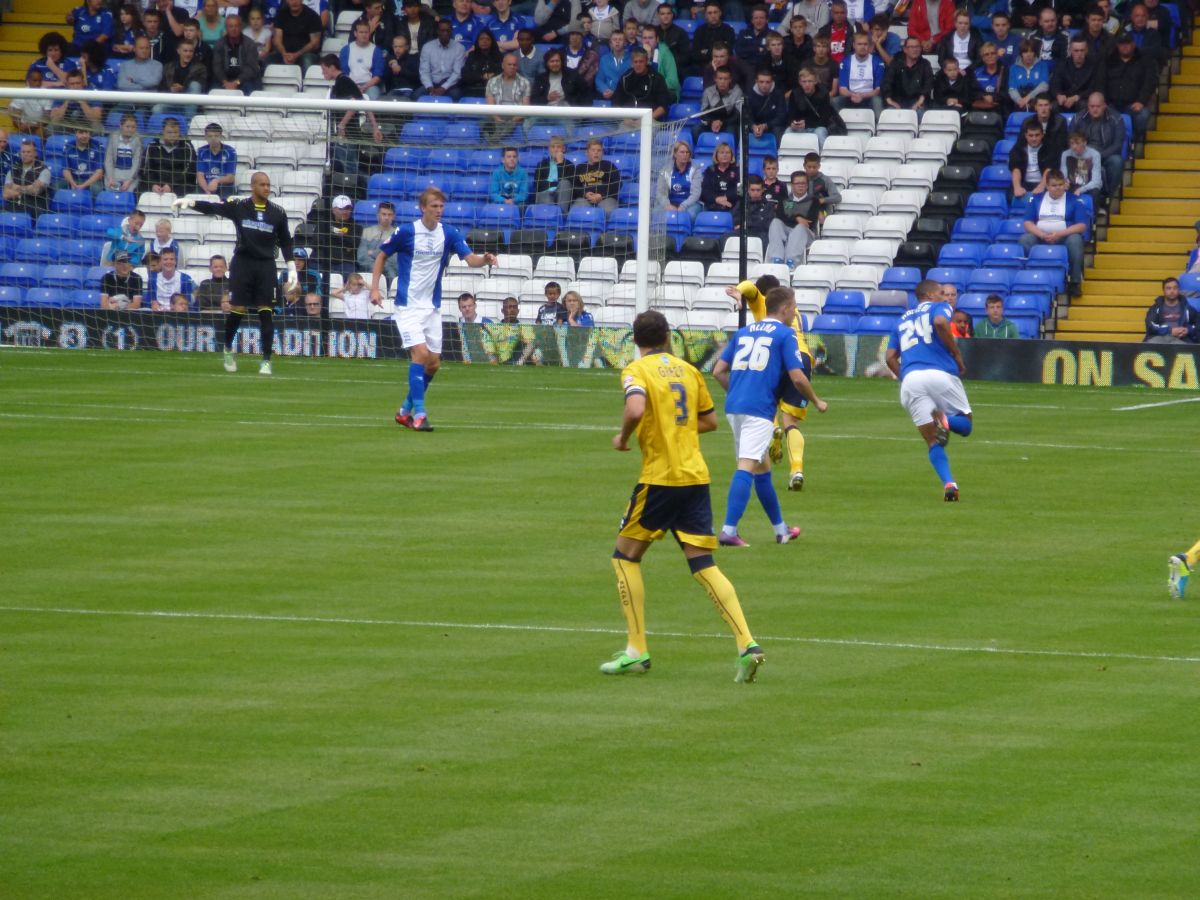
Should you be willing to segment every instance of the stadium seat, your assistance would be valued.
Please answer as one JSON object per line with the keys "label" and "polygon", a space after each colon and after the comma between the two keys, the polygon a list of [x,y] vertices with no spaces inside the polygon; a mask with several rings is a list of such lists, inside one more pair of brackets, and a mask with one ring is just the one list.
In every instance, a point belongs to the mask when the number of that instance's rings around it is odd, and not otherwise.
{"label": "stadium seat", "polygon": [[476,224],[476,205],[472,203],[454,202],[447,202],[443,214],[443,222],[465,231],[469,230]]}
{"label": "stadium seat", "polygon": [[[491,172],[495,170],[501,163],[502,152],[498,149],[477,149],[469,153],[466,168],[466,174],[490,177]],[[531,174],[535,169],[530,169]]]}
{"label": "stadium seat", "polygon": [[399,199],[405,195],[404,186],[404,175],[388,172],[382,172],[369,176],[367,188],[367,196],[371,199]]}
{"label": "stadium seat", "polygon": [[1043,319],[1050,314],[1050,307],[1044,296],[1016,294],[1011,294],[1005,301],[1005,313],[1026,314],[1030,315],[1034,314]]}
{"label": "stadium seat", "polygon": [[490,182],[490,176],[474,175],[464,175],[451,178],[446,187],[458,199],[482,204],[486,204],[489,200]]}
{"label": "stadium seat", "polygon": [[461,122],[457,122],[448,126],[442,139],[447,144],[457,147],[467,147],[474,148],[479,146],[482,142],[479,125],[475,119]]}
{"label": "stadium seat", "polygon": [[638,223],[638,209],[632,206],[615,208],[608,216],[607,225],[608,232],[631,235],[636,234]]}
{"label": "stadium seat", "polygon": [[29,307],[49,307],[60,308],[67,305],[67,295],[61,290],[50,288],[30,288],[25,294],[21,305]]}
{"label": "stadium seat", "polygon": [[52,265],[46,267],[42,274],[41,287],[65,290],[83,289],[84,285],[84,269],[77,265]]}
{"label": "stadium seat", "polygon": [[31,238],[34,234],[34,225],[31,217],[28,213],[6,212],[0,212],[0,236],[20,239]]}
{"label": "stadium seat", "polygon": [[922,208],[922,216],[942,218],[951,221],[958,219],[964,212],[963,194],[958,191],[935,191],[930,192]]}
{"label": "stadium seat", "polygon": [[[690,76],[683,79],[681,86],[681,93],[680,97],[681,101],[687,102],[698,103],[702,96],[704,89],[703,79],[698,76]],[[690,24],[690,20],[680,20],[680,22]]]}
{"label": "stadium seat", "polygon": [[476,219],[478,226],[482,228],[503,230],[507,233],[521,225],[521,217],[519,208],[512,204],[487,204],[480,209]]}
{"label": "stadium seat", "polygon": [[528,229],[542,229],[548,233],[548,237],[552,242],[555,232],[563,225],[563,217],[560,208],[554,204],[530,204],[525,210],[523,222],[524,227]]}
{"label": "stadium seat", "polygon": [[423,168],[425,172],[441,174],[456,174],[464,172],[467,168],[469,157],[466,151],[462,151],[454,147],[440,147],[431,150]]}
{"label": "stadium seat", "polygon": [[102,247],[102,242],[89,240],[80,240],[73,239],[58,242],[58,250],[53,260],[59,263],[89,266],[100,262]]}
{"label": "stadium seat", "polygon": [[1029,269],[1049,269],[1057,271],[1064,280],[1069,267],[1069,260],[1067,248],[1060,244],[1037,244],[1030,248],[1028,258],[1025,263],[1025,267]]}
{"label": "stadium seat", "polygon": [[991,164],[984,167],[978,183],[978,189],[982,191],[1008,191],[1011,187],[1011,173],[1006,164]]}
{"label": "stadium seat", "polygon": [[1029,315],[1013,314],[1009,313],[1008,316],[1017,327],[1019,335],[1023,339],[1039,339],[1041,335],[1042,318],[1038,315]]}
{"label": "stadium seat", "polygon": [[881,289],[870,292],[867,301],[867,314],[884,315],[898,316],[908,309],[910,297],[908,291],[889,289]]}
{"label": "stadium seat", "polygon": [[1012,293],[1047,296],[1052,302],[1054,297],[1064,286],[1062,275],[1057,270],[1042,268],[1028,268],[1015,273],[1010,289]]}
{"label": "stadium seat", "polygon": [[1024,248],[1018,243],[995,243],[986,247],[982,264],[987,267],[1000,268],[1019,269],[1025,267],[1025,259]]}
{"label": "stadium seat", "polygon": [[1013,219],[1006,219],[997,223],[997,230],[994,236],[994,241],[998,243],[1011,243],[1019,241],[1020,237],[1026,233],[1023,220]]}
{"label": "stadium seat", "polygon": [[727,143],[733,148],[735,161],[738,157],[738,150],[736,136],[730,132],[702,132],[697,139],[693,154],[698,158],[710,159],[719,143]]}
{"label": "stadium seat", "polygon": [[476,253],[504,253],[510,249],[508,238],[509,232],[499,228],[477,227],[470,229],[467,233],[467,243]]}
{"label": "stadium seat", "polygon": [[656,231],[665,231],[667,235],[677,238],[679,243],[692,232],[692,221],[690,216],[687,212],[675,211],[653,213],[651,228]]}
{"label": "stadium seat", "polygon": [[413,171],[423,166],[428,157],[428,148],[400,146],[389,148],[385,153],[381,170],[386,173]]}
{"label": "stadium seat", "polygon": [[906,293],[913,292],[922,277],[920,269],[915,267],[899,266],[894,266],[885,270],[878,289],[883,290],[903,291]]}
{"label": "stadium seat", "polygon": [[956,141],[948,161],[953,164],[960,165],[976,165],[980,167],[991,164],[993,150],[991,142],[983,139],[964,137]]}
{"label": "stadium seat", "polygon": [[377,221],[377,211],[380,200],[370,199],[372,200],[356,200],[353,209],[352,218],[355,223],[365,226],[374,225]]}
{"label": "stadium seat", "polygon": [[834,314],[860,316],[866,312],[866,298],[863,292],[856,290],[833,290],[826,297],[822,312],[826,314]]}
{"label": "stadium seat", "polygon": [[971,270],[965,268],[933,267],[927,273],[926,278],[943,284],[948,283],[954,284],[960,292],[965,291]]}
{"label": "stadium seat", "polygon": [[90,213],[93,207],[92,195],[90,190],[84,189],[72,190],[68,188],[55,191],[51,200],[50,209],[52,213],[59,213],[69,215],[80,215]]}
{"label": "stadium seat", "polygon": [[[0,283],[0,306],[17,306],[21,304],[24,296],[24,290],[18,286]],[[0,273],[0,278],[2,278],[2,273]]]}
{"label": "stadium seat", "polygon": [[899,318],[899,315],[887,315],[869,314],[859,317],[854,325],[854,334],[882,335],[890,334]]}
{"label": "stadium seat", "polygon": [[[1009,139],[1004,139],[997,142],[992,153],[990,164],[1004,166],[1007,172],[1007,161],[1012,150],[1015,145],[1015,140]],[[1011,187],[1011,173],[1009,179],[1006,187]]]}
{"label": "stadium seat", "polygon": [[983,245],[975,243],[948,243],[941,248],[938,255],[937,264],[943,267],[958,267],[973,268],[979,266],[983,258],[985,249]]}
{"label": "stadium seat", "polygon": [[38,219],[35,226],[35,236],[42,238],[67,238],[77,236],[79,225],[77,218],[68,214],[52,213],[44,213]]}
{"label": "stadium seat", "polygon": [[1017,111],[1009,114],[1004,126],[1004,136],[1006,139],[1019,140],[1021,131],[1024,121],[1030,117],[1031,113],[1027,111]]}
{"label": "stadium seat", "polygon": [[551,252],[557,255],[572,255],[579,256],[590,252],[597,234],[593,232],[577,230],[569,227],[564,227],[556,232],[550,244]]}
{"label": "stadium seat", "polygon": [[919,269],[932,267],[936,263],[937,249],[934,243],[926,241],[903,241],[898,249],[894,264],[899,267],[915,267]]}
{"label": "stadium seat", "polygon": [[1007,218],[1008,214],[1008,202],[1005,194],[998,192],[976,192],[969,197],[966,204],[965,213],[968,217]]}
{"label": "stadium seat", "polygon": [[669,109],[667,117],[668,121],[676,121],[694,116],[700,112],[700,105],[698,102],[682,101],[673,104]]}
{"label": "stadium seat", "polygon": [[34,238],[24,238],[17,243],[13,257],[18,261],[47,263],[56,260],[59,255],[59,247],[60,241],[52,239]]}
{"label": "stadium seat", "polygon": [[1032,205],[1035,198],[1033,194],[1027,194],[1021,197],[1012,199],[1009,205],[1008,218],[1024,220]]}
{"label": "stadium seat", "polygon": [[44,155],[43,144],[42,138],[37,134],[25,132],[17,132],[15,131],[8,135],[8,148],[14,160],[18,159],[21,145],[27,141],[31,142],[35,145],[39,158]]}
{"label": "stadium seat", "polygon": [[991,244],[995,233],[996,224],[993,219],[983,218],[964,218],[955,221],[951,235],[951,240],[957,243],[974,243],[984,245]]}
{"label": "stadium seat", "polygon": [[967,291],[959,296],[956,303],[955,309],[964,311],[974,317],[986,314],[986,301],[988,293],[972,291]]}
{"label": "stadium seat", "polygon": [[849,240],[819,238],[811,243],[807,249],[805,262],[811,264],[825,264],[844,265],[849,264],[851,249],[853,242]]}
{"label": "stadium seat", "polygon": [[876,133],[876,118],[872,109],[848,109],[841,110],[840,114],[850,134],[862,134],[868,137]]}
{"label": "stadium seat", "polygon": [[692,230],[692,234],[711,237],[723,237],[733,231],[734,222],[732,212],[707,211],[701,213],[696,217]]}
{"label": "stadium seat", "polygon": [[854,332],[855,319],[851,316],[827,314],[822,313],[813,319],[811,330],[818,334],[849,334]]}

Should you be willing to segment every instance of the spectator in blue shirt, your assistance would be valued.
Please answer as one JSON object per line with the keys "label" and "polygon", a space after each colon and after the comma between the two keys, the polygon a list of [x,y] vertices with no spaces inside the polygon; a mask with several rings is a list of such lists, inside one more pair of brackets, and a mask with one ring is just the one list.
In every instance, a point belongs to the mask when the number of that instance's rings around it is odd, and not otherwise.
{"label": "spectator in blue shirt", "polygon": [[478,34],[486,25],[485,21],[473,13],[471,0],[454,0],[452,13],[448,18],[452,28],[453,39],[468,51],[473,47]]}
{"label": "spectator in blue shirt", "polygon": [[1012,33],[1010,15],[1002,9],[993,14],[991,21],[991,29],[992,41],[997,47],[1000,64],[1011,66],[1019,57],[1022,38],[1019,34]]}
{"label": "spectator in blue shirt", "polygon": [[1088,205],[1067,190],[1068,184],[1062,171],[1050,170],[1046,178],[1046,191],[1038,196],[1029,207],[1024,222],[1025,233],[1019,240],[1027,255],[1030,248],[1041,243],[1063,245],[1067,248],[1069,263],[1068,289],[1071,297],[1080,297],[1083,274],[1084,243],[1088,236],[1090,214]]}
{"label": "spectator in blue shirt", "polygon": [[67,57],[68,44],[65,38],[57,32],[50,32],[42,37],[39,41],[38,47],[41,57],[30,65],[27,72],[36,71],[40,73],[43,88],[65,88],[67,74],[77,68],[74,62]]}
{"label": "spectator in blue shirt", "polygon": [[76,130],[76,142],[65,147],[63,157],[63,171],[59,187],[73,190],[88,189],[95,196],[103,190],[104,166],[104,152],[92,139],[92,132],[87,127],[81,127]]}
{"label": "spectator in blue shirt", "polygon": [[621,75],[631,67],[630,56],[625,47],[625,38],[623,32],[615,30],[609,39],[610,53],[606,54],[601,57],[598,70],[595,79],[595,89],[597,94],[604,99],[611,99]]}
{"label": "spectator in blue shirt", "polygon": [[74,52],[70,55],[78,55],[87,44],[98,43],[106,46],[111,43],[114,26],[113,14],[104,5],[103,0],[86,0],[85,4],[74,9],[66,16],[66,23],[73,26],[73,34]]}
{"label": "spectator in blue shirt", "polygon": [[563,297],[563,303],[567,311],[566,325],[570,326],[590,328],[594,326],[594,317],[584,309],[584,301],[579,293],[573,290],[567,292]]}
{"label": "spectator in blue shirt", "polygon": [[142,30],[140,7],[134,4],[126,3],[121,6],[118,14],[118,18],[113,29],[110,57],[119,60],[131,58],[133,54],[133,45],[136,37]]}
{"label": "spectator in blue shirt", "polygon": [[529,174],[518,164],[518,150],[514,147],[505,147],[502,154],[502,164],[492,171],[489,189],[489,202],[497,204],[521,205],[527,201],[529,189]]}
{"label": "spectator in blue shirt", "polygon": [[839,96],[832,101],[836,110],[867,108],[872,109],[877,120],[883,108],[883,100],[881,90],[884,72],[884,65],[881,59],[871,51],[871,40],[868,34],[860,32],[853,37],[853,53],[844,56],[838,75]]}
{"label": "spectator in blue shirt", "polygon": [[492,0],[493,14],[487,19],[487,27],[492,33],[500,50],[504,52],[512,52],[518,48],[517,32],[523,28],[530,27],[524,16],[512,13],[511,8],[512,4],[511,0]]}
{"label": "spectator in blue shirt", "polygon": [[227,198],[233,193],[236,175],[237,155],[235,148],[222,143],[223,129],[219,123],[214,122],[207,125],[204,133],[207,143],[197,151],[197,185],[202,193]]}
{"label": "spectator in blue shirt", "polygon": [[[56,100],[51,106],[48,116],[52,129],[58,133],[69,132],[79,125],[88,126],[94,131],[99,131],[102,125],[104,110],[99,103],[77,100],[68,101]],[[80,91],[87,90],[83,73],[77,70],[68,73],[66,84],[67,89]]]}

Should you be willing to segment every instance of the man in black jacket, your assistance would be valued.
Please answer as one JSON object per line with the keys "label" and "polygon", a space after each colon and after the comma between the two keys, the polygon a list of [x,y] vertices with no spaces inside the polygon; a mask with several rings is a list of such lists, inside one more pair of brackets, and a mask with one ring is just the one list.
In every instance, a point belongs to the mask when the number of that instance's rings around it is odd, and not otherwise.
{"label": "man in black jacket", "polygon": [[1142,139],[1147,129],[1157,91],[1158,78],[1157,67],[1152,57],[1137,48],[1133,38],[1129,33],[1123,33],[1117,39],[1116,54],[1109,60],[1106,71],[1106,96],[1117,112],[1131,115],[1135,137]]}
{"label": "man in black jacket", "polygon": [[788,102],[783,93],[776,85],[774,77],[769,69],[763,68],[757,74],[754,86],[745,96],[751,124],[751,131],[755,137],[762,138],[766,133],[774,134],[777,147],[788,124]]}
{"label": "man in black jacket", "polygon": [[1068,145],[1068,128],[1065,117],[1053,109],[1052,99],[1044,94],[1035,99],[1034,115],[1027,117],[1022,123],[1022,130],[1030,121],[1036,121],[1042,129],[1044,137],[1043,146],[1046,160],[1060,160]]}
{"label": "man in black jacket", "polygon": [[898,54],[886,68],[881,87],[881,93],[887,108],[919,110],[927,106],[934,76],[930,63],[923,58],[921,42],[918,38],[910,37],[904,41],[902,54]]}
{"label": "man in black jacket", "polygon": [[1103,94],[1096,92],[1088,98],[1086,113],[1077,116],[1073,124],[1074,130],[1085,132],[1088,144],[1100,154],[1104,172],[1105,192],[1110,197],[1120,196],[1123,180],[1124,158],[1122,153],[1125,137],[1125,127],[1120,115],[1108,105]]}
{"label": "man in black jacket", "polygon": [[691,67],[692,47],[686,31],[674,23],[674,7],[668,3],[662,3],[657,8],[658,22],[656,29],[661,42],[671,51],[682,79],[686,70],[690,73]]}
{"label": "man in black jacket", "polygon": [[649,108],[653,110],[653,119],[658,120],[664,119],[672,102],[672,96],[662,76],[650,68],[648,54],[645,49],[638,47],[630,52],[630,69],[623,73],[618,80],[612,99],[613,107],[632,108]]}
{"label": "man in black jacket", "polygon": [[713,45],[719,42],[730,48],[734,46],[737,36],[732,27],[722,21],[722,7],[719,0],[708,0],[704,6],[705,23],[697,28],[692,38],[693,60],[694,65],[702,68],[711,61]]}
{"label": "man in black jacket", "polygon": [[1145,319],[1146,329],[1144,341],[1153,343],[1190,344],[1200,343],[1200,316],[1186,301],[1181,295],[1179,280],[1171,277],[1162,281],[1163,294],[1158,297],[1147,311]]}
{"label": "man in black jacket", "polygon": [[1060,111],[1079,112],[1086,107],[1087,98],[1093,92],[1105,90],[1105,72],[1102,58],[1089,55],[1087,40],[1081,35],[1070,40],[1068,58],[1056,63],[1049,83],[1050,93],[1055,99]]}

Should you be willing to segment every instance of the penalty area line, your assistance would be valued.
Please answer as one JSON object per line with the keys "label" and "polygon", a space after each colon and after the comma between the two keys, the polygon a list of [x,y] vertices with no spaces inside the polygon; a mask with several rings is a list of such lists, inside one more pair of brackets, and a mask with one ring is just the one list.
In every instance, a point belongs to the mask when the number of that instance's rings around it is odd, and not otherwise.
{"label": "penalty area line", "polygon": [[[203,612],[160,610],[109,610],[77,608],[0,606],[0,612],[19,614],[113,617],[215,621],[233,621],[347,625],[421,629],[447,629],[533,633],[587,634],[622,635],[624,631],[616,628],[495,623],[472,623],[393,619]],[[944,653],[1050,657],[1074,659],[1102,659],[1178,663],[1200,663],[1200,657],[1141,654],[1118,651],[1058,650],[877,640],[788,636],[784,635],[760,635],[765,643],[788,643]],[[692,639],[728,639],[728,633],[653,631],[652,636]]]}
{"label": "penalty area line", "polygon": [[1200,397],[1188,397],[1152,403],[1146,403],[1128,406],[1112,408],[1112,411],[1132,411],[1164,407],[1183,404],[1200,402]]}

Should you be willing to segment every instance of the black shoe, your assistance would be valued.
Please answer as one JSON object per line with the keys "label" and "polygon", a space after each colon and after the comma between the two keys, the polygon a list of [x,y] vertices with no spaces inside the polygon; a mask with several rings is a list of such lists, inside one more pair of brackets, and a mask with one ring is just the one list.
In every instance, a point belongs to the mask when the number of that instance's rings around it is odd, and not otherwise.
{"label": "black shoe", "polygon": [[1082,288],[1080,284],[1072,281],[1068,286],[1068,293],[1071,298],[1079,298],[1082,294]]}

